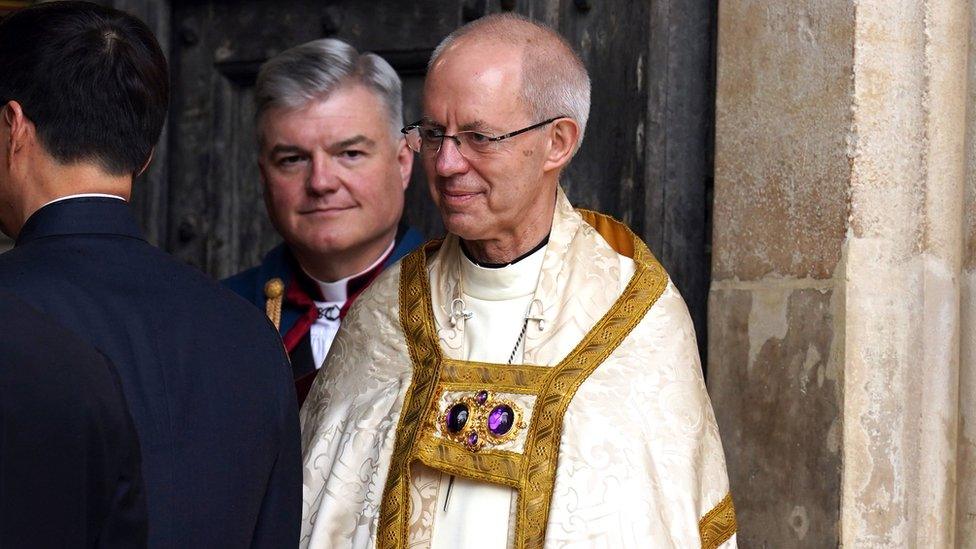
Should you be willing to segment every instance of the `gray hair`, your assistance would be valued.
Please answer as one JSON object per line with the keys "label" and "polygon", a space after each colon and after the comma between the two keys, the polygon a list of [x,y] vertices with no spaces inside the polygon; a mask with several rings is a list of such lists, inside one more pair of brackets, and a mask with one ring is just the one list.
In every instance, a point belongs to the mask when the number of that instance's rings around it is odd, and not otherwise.
{"label": "gray hair", "polygon": [[318,39],[291,48],[271,58],[261,66],[257,79],[255,93],[255,118],[258,122],[263,114],[273,108],[300,109],[313,100],[325,100],[337,89],[344,85],[360,83],[376,93],[386,106],[394,141],[399,140],[402,123],[402,85],[399,77],[387,61],[373,53],[360,53],[347,43],[336,39]]}
{"label": "gray hair", "polygon": [[[497,41],[522,45],[522,88],[520,94],[531,115],[535,117],[537,122],[556,116],[566,116],[576,121],[580,128],[580,137],[577,150],[584,135],[590,108],[591,84],[586,67],[571,45],[558,33],[546,25],[515,13],[500,13],[486,16],[460,27],[441,41],[434,51],[428,64],[428,73],[445,51],[460,38],[473,34],[486,35]],[[542,40],[533,39],[541,36]]]}

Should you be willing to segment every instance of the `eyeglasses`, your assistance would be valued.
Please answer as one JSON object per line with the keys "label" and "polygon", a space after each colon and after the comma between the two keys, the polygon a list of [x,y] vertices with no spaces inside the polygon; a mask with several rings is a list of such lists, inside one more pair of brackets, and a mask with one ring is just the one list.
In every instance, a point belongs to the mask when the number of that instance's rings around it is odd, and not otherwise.
{"label": "eyeglasses", "polygon": [[405,135],[406,141],[411,150],[424,155],[435,156],[439,151],[446,137],[454,141],[463,156],[482,156],[496,150],[501,141],[546,125],[565,117],[558,116],[497,137],[483,132],[471,131],[461,131],[454,135],[444,134],[442,130],[419,121],[401,128],[401,133]]}

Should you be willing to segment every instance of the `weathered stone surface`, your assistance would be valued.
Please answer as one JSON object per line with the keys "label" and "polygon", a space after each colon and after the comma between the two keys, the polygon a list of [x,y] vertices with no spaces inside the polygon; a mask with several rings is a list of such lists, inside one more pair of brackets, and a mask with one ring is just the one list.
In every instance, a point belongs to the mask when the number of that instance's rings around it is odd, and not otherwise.
{"label": "weathered stone surface", "polygon": [[[959,404],[958,465],[956,497],[956,544],[960,547],[976,547],[976,149],[973,145],[976,141],[976,56],[971,53],[968,67],[967,128],[967,167],[964,209],[966,213],[964,231],[963,272],[961,278],[960,345]],[[969,12],[970,32],[970,44],[976,44],[976,3]]]}
{"label": "weathered stone surface", "polygon": [[878,239],[853,239],[849,244],[845,364],[844,496],[843,503],[844,546],[891,546],[952,547],[953,529],[952,519],[956,489],[956,445],[959,349],[958,332],[959,297],[957,281],[944,264],[932,258],[918,258],[891,266],[887,243]]}
{"label": "weathered stone surface", "polygon": [[852,149],[851,230],[846,261],[847,290],[844,410],[844,480],[842,508],[844,546],[886,546],[953,547],[957,482],[960,352],[960,289],[965,165],[966,73],[969,1],[965,0],[921,0],[894,4],[880,0],[858,1],[855,65],[854,127],[856,142]]}
{"label": "weathered stone surface", "polygon": [[843,339],[835,336],[835,315],[843,300],[831,289],[802,289],[783,284],[749,289],[713,289],[710,295],[709,386],[727,456],[727,465],[740,528],[738,537],[741,547],[828,547],[837,546],[841,479],[841,426],[840,359],[838,349]]}
{"label": "weathered stone surface", "polygon": [[713,279],[756,280],[769,273],[796,278],[830,278],[840,258],[848,213],[846,195],[850,172],[847,150],[851,118],[854,16],[854,4],[848,0],[770,2],[762,0],[719,2],[718,80],[717,84],[715,194],[713,242]]}
{"label": "weathered stone surface", "polygon": [[[777,442],[775,427],[811,433],[800,444],[819,435],[805,415],[753,396],[743,386],[753,382],[778,391],[790,388],[792,354],[832,333],[838,368],[843,370],[841,452],[843,468],[838,533],[819,544],[857,547],[947,547],[976,545],[976,452],[973,447],[976,406],[974,275],[974,111],[976,71],[967,59],[976,7],[972,0],[917,0],[893,3],[882,0],[819,2],[797,0],[769,5],[750,1],[720,4],[720,25],[715,226],[709,374],[719,420],[723,428],[733,482],[746,483],[750,492],[740,502],[743,538],[749,545],[796,546],[783,533],[776,501],[762,494],[797,480],[778,477],[791,450]],[[799,326],[792,310],[803,280],[827,278],[834,293],[833,322],[810,319]],[[758,370],[773,348],[783,350],[778,369]],[[764,427],[768,440],[748,436],[751,422]],[[761,455],[773,463],[766,469],[748,469]],[[807,103],[812,89],[824,92],[813,105]],[[846,78],[831,79],[839,69]]]}
{"label": "weathered stone surface", "polygon": [[962,328],[961,347],[961,366],[959,383],[960,415],[958,446],[958,484],[956,492],[956,542],[958,547],[976,547],[976,473],[976,404],[976,271],[970,270],[964,274],[962,286],[962,300],[961,323]]}

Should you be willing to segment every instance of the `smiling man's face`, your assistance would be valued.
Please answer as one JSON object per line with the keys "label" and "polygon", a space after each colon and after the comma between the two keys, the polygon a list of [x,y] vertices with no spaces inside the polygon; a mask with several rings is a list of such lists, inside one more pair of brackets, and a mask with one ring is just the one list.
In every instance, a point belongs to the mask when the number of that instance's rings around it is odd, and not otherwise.
{"label": "smiling man's face", "polygon": [[[459,149],[453,141],[445,139],[438,154],[422,156],[432,198],[440,210],[446,229],[467,241],[499,240],[534,223],[549,225],[557,180],[543,181],[549,125],[500,142],[489,154],[478,156]],[[517,46],[473,43],[462,41],[456,43],[442,54],[428,75],[424,90],[424,122],[448,134],[471,130],[497,136],[540,122],[531,116],[521,97],[521,52]]]}
{"label": "smiling man's face", "polygon": [[378,256],[394,238],[404,205],[404,191],[409,181],[413,155],[400,138],[395,140],[386,108],[377,94],[360,85],[347,85],[336,90],[325,100],[314,100],[300,109],[271,109],[263,114],[259,123],[261,146],[259,161],[269,214],[275,227],[303,263],[302,259],[352,261],[361,256],[367,258],[367,264]]}

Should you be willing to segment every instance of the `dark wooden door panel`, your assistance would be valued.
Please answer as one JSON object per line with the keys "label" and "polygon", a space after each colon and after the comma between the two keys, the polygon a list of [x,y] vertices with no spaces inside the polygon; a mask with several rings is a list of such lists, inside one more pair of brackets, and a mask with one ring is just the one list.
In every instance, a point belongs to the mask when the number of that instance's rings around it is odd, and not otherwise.
{"label": "dark wooden door panel", "polygon": [[[172,121],[175,132],[172,141],[170,192],[171,220],[165,245],[181,258],[217,276],[225,276],[258,262],[261,256],[279,240],[265,214],[256,161],[253,118],[253,88],[257,70],[265,59],[291,46],[326,36],[342,38],[361,50],[375,51],[391,62],[404,81],[405,116],[408,121],[419,116],[419,101],[426,61],[437,42],[460,23],[460,10],[440,10],[444,2],[425,0],[408,3],[385,1],[378,2],[285,0],[277,2],[178,2],[174,5],[175,41],[172,60],[175,86]],[[431,204],[418,166],[408,191],[408,220],[429,235],[442,233],[439,217]]]}

